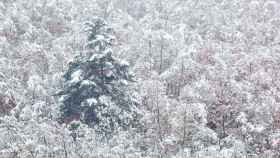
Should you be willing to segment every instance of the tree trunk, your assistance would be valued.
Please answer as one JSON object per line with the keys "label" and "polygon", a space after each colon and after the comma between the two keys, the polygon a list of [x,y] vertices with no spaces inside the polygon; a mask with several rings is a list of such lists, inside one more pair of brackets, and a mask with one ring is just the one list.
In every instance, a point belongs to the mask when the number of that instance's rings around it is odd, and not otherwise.
{"label": "tree trunk", "polygon": [[159,73],[161,74],[163,70],[163,43],[161,43],[160,52],[160,62]]}

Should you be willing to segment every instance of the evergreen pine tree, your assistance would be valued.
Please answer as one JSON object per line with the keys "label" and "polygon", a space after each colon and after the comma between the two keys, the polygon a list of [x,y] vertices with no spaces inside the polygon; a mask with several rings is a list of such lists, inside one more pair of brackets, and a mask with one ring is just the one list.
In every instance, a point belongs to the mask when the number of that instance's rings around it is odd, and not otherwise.
{"label": "evergreen pine tree", "polygon": [[61,120],[65,121],[78,118],[83,122],[92,127],[96,128],[98,132],[106,133],[110,133],[119,128],[125,129],[133,125],[135,125],[137,113],[137,106],[136,91],[131,88],[134,81],[133,76],[129,71],[129,66],[127,63],[116,58],[112,54],[112,45],[114,40],[113,31],[102,19],[95,19],[93,23],[87,23],[86,26],[88,34],[88,47],[89,53],[86,55],[76,57],[73,62],[70,63],[67,71],[64,76],[65,80],[64,88],[60,94],[61,96],[61,104],[60,108],[61,112]]}

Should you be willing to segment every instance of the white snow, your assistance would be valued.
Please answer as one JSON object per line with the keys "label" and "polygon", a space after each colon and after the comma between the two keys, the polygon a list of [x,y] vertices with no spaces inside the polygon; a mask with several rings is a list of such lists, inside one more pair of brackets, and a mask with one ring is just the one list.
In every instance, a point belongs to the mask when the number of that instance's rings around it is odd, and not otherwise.
{"label": "white snow", "polygon": [[91,99],[87,99],[87,102],[90,106],[96,104],[97,102],[98,101],[94,98],[89,98]]}
{"label": "white snow", "polygon": [[88,85],[95,86],[96,85],[95,82],[88,80],[83,80],[81,84],[84,85],[90,86]]}
{"label": "white snow", "polygon": [[71,79],[70,83],[76,83],[80,81],[81,81],[82,77],[81,74],[82,76],[82,71],[80,70],[78,70],[74,72],[71,76],[72,80]]}

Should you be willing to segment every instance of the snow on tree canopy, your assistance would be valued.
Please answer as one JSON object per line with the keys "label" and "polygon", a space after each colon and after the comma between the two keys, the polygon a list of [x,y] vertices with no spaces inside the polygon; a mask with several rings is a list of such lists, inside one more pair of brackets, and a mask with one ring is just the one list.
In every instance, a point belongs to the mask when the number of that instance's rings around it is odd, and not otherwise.
{"label": "snow on tree canopy", "polygon": [[81,76],[82,74],[81,70],[78,70],[74,72],[71,76],[72,80],[71,81],[72,83],[76,83],[80,81],[81,80]]}
{"label": "snow on tree canopy", "polygon": [[88,40],[88,46],[90,53],[88,56],[77,56],[74,61],[70,63],[67,71],[64,76],[65,80],[65,87],[62,91],[60,100],[61,104],[60,108],[62,121],[66,120],[75,116],[80,116],[81,121],[98,130],[98,132],[105,133],[110,133],[119,128],[120,127],[124,129],[136,124],[135,118],[137,114],[135,110],[138,104],[137,99],[133,97],[134,92],[130,86],[133,81],[132,75],[129,71],[129,68],[127,63],[112,56],[112,38],[113,40],[112,31],[102,19],[95,19],[93,23],[87,23],[87,31],[89,35]]}

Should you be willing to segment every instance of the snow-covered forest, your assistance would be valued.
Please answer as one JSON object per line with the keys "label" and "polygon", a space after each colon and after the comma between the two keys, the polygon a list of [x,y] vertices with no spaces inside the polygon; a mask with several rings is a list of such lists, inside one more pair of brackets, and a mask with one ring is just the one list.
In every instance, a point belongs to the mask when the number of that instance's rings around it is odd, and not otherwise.
{"label": "snow-covered forest", "polygon": [[280,0],[275,0],[0,0],[0,158],[280,158]]}

